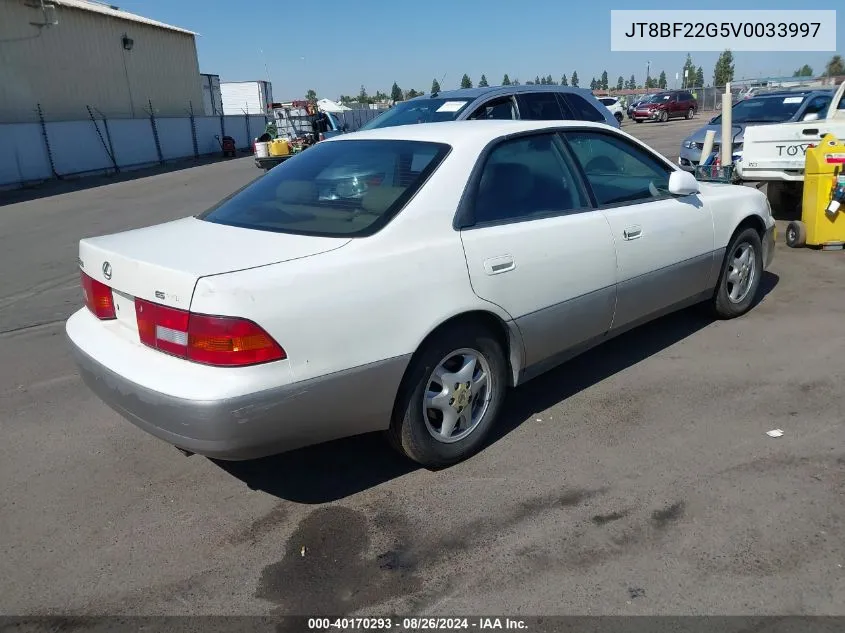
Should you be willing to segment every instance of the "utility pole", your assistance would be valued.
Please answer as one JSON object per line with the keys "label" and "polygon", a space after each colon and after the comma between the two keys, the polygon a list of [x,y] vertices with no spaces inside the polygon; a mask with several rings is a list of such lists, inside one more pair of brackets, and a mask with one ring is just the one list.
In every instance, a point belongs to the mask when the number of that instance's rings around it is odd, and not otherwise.
{"label": "utility pole", "polygon": [[651,60],[647,61],[647,69],[645,87],[647,89],[651,88],[650,87],[650,61]]}

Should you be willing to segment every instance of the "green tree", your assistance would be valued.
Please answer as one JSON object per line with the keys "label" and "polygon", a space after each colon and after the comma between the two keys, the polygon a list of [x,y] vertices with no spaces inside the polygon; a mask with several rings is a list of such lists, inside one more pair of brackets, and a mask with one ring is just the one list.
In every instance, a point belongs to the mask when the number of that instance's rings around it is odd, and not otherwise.
{"label": "green tree", "polygon": [[840,55],[834,55],[831,59],[827,64],[825,74],[829,76],[837,76],[845,74],[845,63]]}
{"label": "green tree", "polygon": [[692,86],[697,87],[704,87],[705,81],[704,73],[703,69],[700,65],[696,70],[694,80],[692,83]]}
{"label": "green tree", "polygon": [[396,82],[394,82],[391,89],[391,93],[390,97],[394,102],[398,101],[402,101],[404,97],[403,92]]}
{"label": "green tree", "polygon": [[317,101],[317,94],[315,90],[311,89],[309,89],[306,93],[306,100],[310,102],[313,102]]}
{"label": "green tree", "polygon": [[520,81],[518,78],[514,78],[513,82],[512,80],[512,85],[516,86],[520,85]]}
{"label": "green tree", "polygon": [[478,87],[488,87],[489,85],[487,80],[486,75],[482,74],[481,78],[479,82]]}
{"label": "green tree", "polygon": [[412,99],[423,94],[423,93],[419,92],[414,89],[411,89],[405,92],[405,100]]}
{"label": "green tree", "polygon": [[637,85],[634,74],[632,74],[629,80],[629,89],[633,89],[632,90],[637,88]]}
{"label": "green tree", "polygon": [[464,74],[461,80],[460,87],[464,89],[471,88],[473,87],[473,84],[470,78],[467,74]]}
{"label": "green tree", "polygon": [[720,54],[714,69],[714,86],[721,87],[733,80],[735,68],[733,55],[730,50],[726,50]]}
{"label": "green tree", "polygon": [[537,85],[541,85],[545,83],[543,80],[542,82],[539,76],[535,76],[534,84]]}
{"label": "green tree", "polygon": [[439,93],[441,90],[440,84],[436,78],[432,81],[431,89],[431,93],[434,94]]}
{"label": "green tree", "polygon": [[809,65],[805,64],[800,68],[793,73],[793,77],[813,77],[813,70]]}
{"label": "green tree", "polygon": [[546,78],[546,84],[549,85],[556,85],[556,84],[551,74],[548,74]]}
{"label": "green tree", "polygon": [[624,76],[619,76],[617,80],[616,89],[618,90],[622,90],[625,86],[625,81],[623,77]]}
{"label": "green tree", "polygon": [[359,94],[357,99],[359,103],[366,104],[364,103],[369,103],[370,99],[365,88],[362,83]]}
{"label": "green tree", "polygon": [[578,87],[579,83],[577,71],[573,71],[570,82],[573,87]]}
{"label": "green tree", "polygon": [[661,72],[658,79],[658,87],[661,89],[666,89],[667,87],[667,79],[665,71],[661,71]]}
{"label": "green tree", "polygon": [[566,75],[565,74],[561,76],[561,80],[560,85],[563,86],[568,86],[569,84],[568,80]]}
{"label": "green tree", "polygon": [[597,83],[594,77],[591,79],[590,88],[591,90],[595,90],[596,88]]}
{"label": "green tree", "polygon": [[609,85],[608,74],[606,70],[602,72],[600,83],[601,83],[601,88],[604,90],[608,90]]}
{"label": "green tree", "polygon": [[391,98],[387,94],[379,90],[375,95],[370,98],[370,102],[382,102],[387,101]]}
{"label": "green tree", "polygon": [[507,73],[505,73],[505,74],[502,81],[502,85],[505,86],[509,86],[511,85],[511,81]]}

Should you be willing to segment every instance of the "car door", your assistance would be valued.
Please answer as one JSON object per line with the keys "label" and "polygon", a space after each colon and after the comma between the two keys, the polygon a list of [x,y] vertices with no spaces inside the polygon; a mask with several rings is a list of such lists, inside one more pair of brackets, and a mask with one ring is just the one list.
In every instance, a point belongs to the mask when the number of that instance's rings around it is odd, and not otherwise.
{"label": "car door", "polygon": [[459,216],[459,225],[472,287],[478,296],[503,308],[515,321],[524,339],[524,366],[539,371],[561,360],[579,344],[604,335],[611,326],[615,301],[616,257],[614,242],[609,226],[601,211],[591,207],[585,187],[559,136],[552,131],[504,138],[481,157]]}
{"label": "car door", "polygon": [[595,203],[605,216],[612,232],[617,252],[617,304],[613,328],[635,325],[664,310],[677,305],[705,291],[709,286],[716,262],[714,229],[712,214],[697,195],[677,197],[668,192],[668,180],[673,169],[652,152],[619,134],[596,130],[572,130],[563,134],[584,173]]}
{"label": "car door", "polygon": [[683,105],[680,94],[675,92],[671,97],[668,106],[668,113],[670,118],[674,118],[679,116]]}

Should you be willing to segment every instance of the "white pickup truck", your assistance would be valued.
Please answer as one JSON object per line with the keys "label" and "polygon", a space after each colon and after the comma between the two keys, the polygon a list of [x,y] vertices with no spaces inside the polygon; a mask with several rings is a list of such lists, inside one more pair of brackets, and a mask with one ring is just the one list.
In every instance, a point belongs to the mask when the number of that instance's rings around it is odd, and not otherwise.
{"label": "white pickup truck", "polygon": [[773,206],[777,205],[783,209],[794,210],[801,200],[803,185],[806,150],[817,144],[825,134],[831,133],[840,139],[845,139],[845,81],[837,89],[825,116],[816,120],[747,127],[744,132],[741,159],[737,161],[735,168],[739,180],[744,183],[760,183],[766,185],[767,194]]}

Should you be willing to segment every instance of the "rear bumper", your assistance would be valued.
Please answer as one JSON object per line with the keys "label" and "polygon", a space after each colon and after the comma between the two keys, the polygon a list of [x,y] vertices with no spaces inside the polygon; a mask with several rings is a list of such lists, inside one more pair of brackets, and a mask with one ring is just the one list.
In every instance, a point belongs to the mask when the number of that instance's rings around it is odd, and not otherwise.
{"label": "rear bumper", "polygon": [[261,391],[252,394],[215,400],[196,400],[180,398],[145,387],[116,373],[81,349],[73,340],[69,339],[83,381],[106,404],[140,429],[181,449],[221,460],[241,460],[261,457],[339,438],[388,428],[395,396],[410,355],[384,361],[310,380]]}

